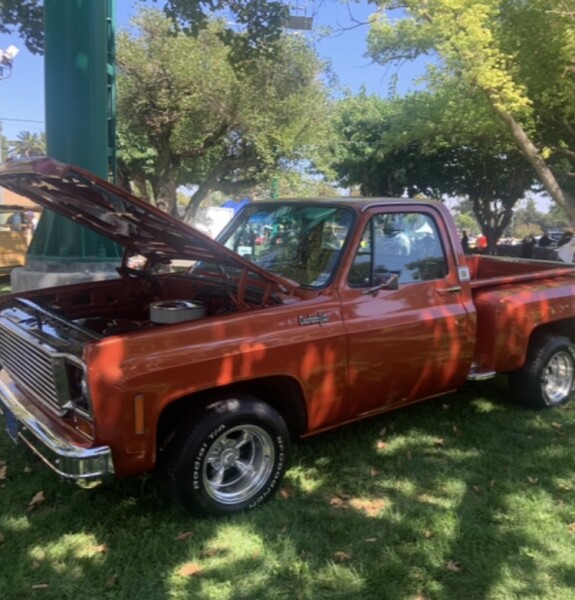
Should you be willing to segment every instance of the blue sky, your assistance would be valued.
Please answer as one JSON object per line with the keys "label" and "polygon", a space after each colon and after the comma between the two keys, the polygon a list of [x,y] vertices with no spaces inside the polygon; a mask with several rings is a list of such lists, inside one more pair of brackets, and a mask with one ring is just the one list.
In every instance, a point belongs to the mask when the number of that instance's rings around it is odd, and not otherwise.
{"label": "blue sky", "polygon": [[[332,70],[337,76],[340,85],[358,93],[363,84],[369,92],[383,96],[387,94],[390,78],[395,72],[399,78],[399,90],[410,87],[414,69],[404,65],[397,73],[392,69],[372,64],[365,56],[368,27],[366,23],[374,8],[364,0],[354,3],[341,3],[336,0],[297,0],[291,6],[294,15],[314,17],[314,33],[305,35],[316,36],[320,28],[327,26],[340,33],[330,38],[313,41],[319,56],[331,63]],[[9,139],[14,139],[20,131],[40,132],[44,130],[44,87],[43,58],[29,53],[17,36],[0,35],[0,48],[5,49],[13,43],[21,50],[14,62],[12,75],[0,81],[0,120],[4,135]],[[126,26],[140,3],[136,0],[116,0],[117,29]]]}

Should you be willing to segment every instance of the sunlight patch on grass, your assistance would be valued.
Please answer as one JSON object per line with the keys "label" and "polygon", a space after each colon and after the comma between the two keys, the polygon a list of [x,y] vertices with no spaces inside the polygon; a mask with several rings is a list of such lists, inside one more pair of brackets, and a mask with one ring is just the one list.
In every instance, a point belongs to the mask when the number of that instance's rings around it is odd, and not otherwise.
{"label": "sunlight patch on grass", "polygon": [[471,407],[478,413],[487,414],[499,410],[501,410],[501,406],[487,399],[483,398],[477,398],[470,403]]}
{"label": "sunlight patch on grass", "polygon": [[28,517],[10,517],[4,516],[0,518],[0,524],[3,530],[7,531],[9,530],[15,532],[22,532],[30,529],[31,525]]}
{"label": "sunlight patch on grass", "polygon": [[30,549],[29,554],[33,560],[54,562],[71,559],[101,558],[107,552],[105,545],[100,544],[93,535],[81,533],[82,534],[69,534],[61,536],[59,539],[53,542],[35,546]]}
{"label": "sunlight patch on grass", "polygon": [[306,468],[300,465],[290,468],[286,474],[285,482],[307,494],[312,494],[317,492],[324,484],[323,478],[321,477],[317,468]]}

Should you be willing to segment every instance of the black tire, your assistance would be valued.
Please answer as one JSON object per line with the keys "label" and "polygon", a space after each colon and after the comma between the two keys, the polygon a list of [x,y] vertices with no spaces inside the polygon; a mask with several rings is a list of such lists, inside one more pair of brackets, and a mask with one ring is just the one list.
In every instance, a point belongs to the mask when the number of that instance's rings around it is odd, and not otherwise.
{"label": "black tire", "polygon": [[275,409],[251,396],[239,394],[208,406],[190,426],[184,426],[177,432],[169,450],[165,469],[171,493],[189,513],[208,515],[226,515],[255,508],[271,497],[276,490],[287,468],[290,452],[289,434],[283,418]]}
{"label": "black tire", "polygon": [[512,395],[515,402],[527,407],[537,409],[554,407],[565,403],[571,396],[575,387],[575,362],[574,347],[570,339],[565,337],[550,334],[535,337],[530,346],[524,366],[518,371],[511,373],[509,377]]}

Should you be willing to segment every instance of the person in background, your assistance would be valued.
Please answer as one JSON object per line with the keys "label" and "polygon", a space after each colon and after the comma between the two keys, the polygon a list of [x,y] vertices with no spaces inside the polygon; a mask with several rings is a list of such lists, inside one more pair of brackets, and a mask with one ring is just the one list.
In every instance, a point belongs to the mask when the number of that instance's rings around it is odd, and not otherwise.
{"label": "person in background", "polygon": [[483,233],[478,236],[476,244],[477,244],[477,248],[480,253],[484,253],[487,249],[488,244],[486,236]]}
{"label": "person in background", "polygon": [[568,263],[572,263],[574,259],[575,251],[575,239],[571,231],[565,231],[558,242],[557,253],[558,258],[564,262]]}
{"label": "person in background", "polygon": [[565,230],[558,241],[557,246],[558,248],[568,243],[572,240],[573,236],[573,232],[569,231],[570,230]]}
{"label": "person in background", "polygon": [[23,211],[17,211],[12,214],[8,218],[6,222],[10,227],[10,231],[22,231],[24,224],[24,215]]}
{"label": "person in background", "polygon": [[461,243],[463,250],[465,254],[469,254],[470,252],[469,243],[469,239],[468,234],[466,230],[462,231]]}
{"label": "person in background", "polygon": [[548,247],[552,245],[552,240],[548,234],[549,233],[545,230],[544,229],[543,235],[540,237],[538,245],[541,247]]}
{"label": "person in background", "polygon": [[534,249],[536,241],[533,235],[529,234],[524,238],[522,242],[521,257],[524,258],[533,258],[534,253]]}

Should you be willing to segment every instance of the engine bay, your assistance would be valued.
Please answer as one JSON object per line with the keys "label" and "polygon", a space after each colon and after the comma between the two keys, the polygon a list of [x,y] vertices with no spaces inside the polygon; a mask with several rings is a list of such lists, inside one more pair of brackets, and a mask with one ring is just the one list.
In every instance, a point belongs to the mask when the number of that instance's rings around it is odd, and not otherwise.
{"label": "engine bay", "polygon": [[[50,316],[53,322],[51,338],[60,336],[57,331],[71,328],[95,338],[117,335],[234,313],[250,311],[282,304],[285,296],[276,285],[251,276],[245,271],[234,277],[224,277],[218,273],[207,271],[195,273],[165,273],[153,275],[128,269],[119,279],[115,279],[24,293],[16,299],[25,307],[26,319],[18,317],[18,322],[46,319],[45,314]],[[44,326],[44,334],[49,333]],[[41,324],[34,328],[42,329]]]}

